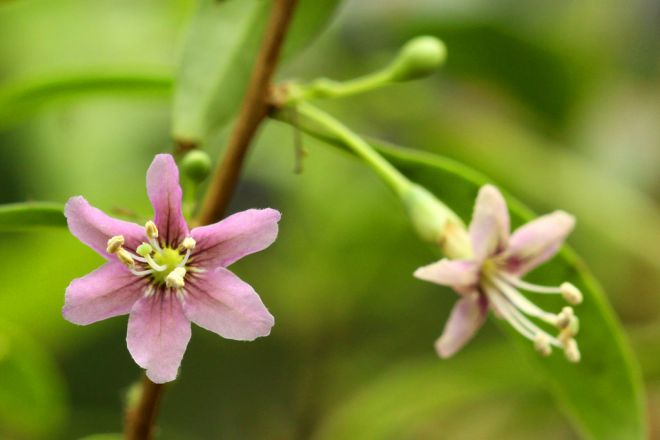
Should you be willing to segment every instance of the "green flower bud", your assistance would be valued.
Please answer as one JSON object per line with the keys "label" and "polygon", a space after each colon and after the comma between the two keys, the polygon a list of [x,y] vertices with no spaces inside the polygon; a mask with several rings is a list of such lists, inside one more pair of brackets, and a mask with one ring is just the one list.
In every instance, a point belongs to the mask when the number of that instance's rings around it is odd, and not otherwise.
{"label": "green flower bud", "polygon": [[180,166],[186,176],[194,182],[199,183],[205,180],[211,169],[211,160],[206,152],[199,150],[192,150],[186,154],[181,162]]}
{"label": "green flower bud", "polygon": [[465,226],[458,216],[426,189],[418,185],[412,185],[402,196],[403,202],[412,224],[420,238],[432,244],[440,246],[447,257],[454,258],[466,258],[471,256],[471,249]]}
{"label": "green flower bud", "polygon": [[411,40],[404,45],[396,58],[389,67],[391,81],[407,81],[422,78],[430,75],[435,72],[440,65],[445,61],[447,52],[444,43],[440,40],[431,36],[420,36]]}

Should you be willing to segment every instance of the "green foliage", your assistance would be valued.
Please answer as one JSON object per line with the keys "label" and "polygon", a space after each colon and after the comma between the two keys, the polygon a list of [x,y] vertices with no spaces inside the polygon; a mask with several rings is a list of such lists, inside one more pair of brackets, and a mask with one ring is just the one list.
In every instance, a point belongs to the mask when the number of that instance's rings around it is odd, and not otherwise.
{"label": "green foliage", "polygon": [[172,83],[171,75],[164,72],[156,72],[122,71],[114,68],[114,71],[87,71],[49,76],[29,81],[8,84],[0,89],[0,130],[8,128],[32,114],[45,105],[58,100],[74,98],[91,94],[101,94],[132,93],[141,95],[169,93]]}
{"label": "green foliage", "polygon": [[[223,1],[203,0],[189,25],[176,82],[173,110],[173,135],[178,142],[197,144],[205,140],[208,135],[228,122],[236,112],[244,94],[262,37],[263,29],[270,10],[270,2],[258,0],[229,0]],[[301,0],[283,51],[284,55],[290,55],[304,46],[318,31],[331,15],[339,0],[325,0],[318,2],[311,0]]]}
{"label": "green foliage", "polygon": [[50,438],[52,433],[61,427],[66,411],[66,404],[63,392],[63,383],[49,355],[27,335],[6,323],[0,321],[0,435],[4,438],[13,438],[11,434],[29,437]]}
{"label": "green foliage", "polygon": [[62,227],[66,226],[66,220],[63,213],[63,205],[57,203],[43,202],[28,202],[12,204],[0,205],[0,232],[23,230],[44,227]]}
{"label": "green foliage", "polygon": [[[576,308],[583,331],[577,336],[582,354],[582,360],[578,365],[569,363],[561,356],[555,355],[548,359],[540,357],[531,344],[505,326],[505,332],[511,335],[514,342],[539,373],[544,377],[548,387],[564,406],[569,416],[584,435],[590,438],[607,439],[629,438],[634,439],[644,439],[646,428],[640,374],[621,327],[600,287],[583,263],[570,249],[565,249],[560,255],[534,273],[542,284],[551,285],[567,280],[580,288],[584,295],[584,303]],[[374,146],[413,181],[425,186],[466,220],[470,218],[473,202],[480,186],[488,181],[486,177],[457,162],[440,156],[408,149],[398,148],[371,140]],[[521,224],[533,218],[532,213],[515,199],[508,197],[509,205],[513,224]],[[318,127],[307,126],[306,131],[330,143],[343,147],[339,141],[322,132],[318,132]]]}

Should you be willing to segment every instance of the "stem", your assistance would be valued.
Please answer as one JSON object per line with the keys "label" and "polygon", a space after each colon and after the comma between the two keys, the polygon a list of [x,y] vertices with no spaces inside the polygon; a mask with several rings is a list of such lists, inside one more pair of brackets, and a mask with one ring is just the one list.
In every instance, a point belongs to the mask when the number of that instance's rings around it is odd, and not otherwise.
{"label": "stem", "polygon": [[[259,126],[266,116],[270,108],[270,85],[284,38],[292,17],[297,0],[273,0],[271,11],[263,39],[237,121],[229,141],[223,160],[218,164],[204,201],[201,211],[196,223],[201,224],[209,224],[220,218],[226,209],[236,186],[247,150]],[[125,435],[125,440],[150,440],[153,436],[153,427],[160,399],[164,388],[163,384],[155,384],[145,376],[142,383],[142,388],[136,405],[127,411]]]}
{"label": "stem", "polygon": [[306,85],[297,86],[298,90],[292,93],[284,104],[288,105],[317,98],[339,98],[356,95],[380,88],[389,84],[391,75],[388,69],[376,72],[357,78],[342,82],[324,78],[318,79]]}
{"label": "stem", "polygon": [[285,35],[292,17],[297,0],[273,0],[271,13],[265,35],[237,121],[230,138],[223,159],[219,162],[203,202],[201,210],[197,220],[197,224],[209,224],[221,218],[228,205],[237,183],[248,148],[261,123],[267,115],[270,108],[270,85]]}
{"label": "stem", "polygon": [[153,427],[155,419],[164,387],[164,384],[157,384],[148,379],[145,374],[142,382],[139,397],[136,405],[128,408],[126,416],[125,440],[149,440],[153,438]]}
{"label": "stem", "polygon": [[322,127],[340,140],[371,167],[400,197],[411,188],[412,183],[393,166],[378,153],[365,141],[335,118],[319,109],[307,103],[301,103],[297,105],[298,113]]}

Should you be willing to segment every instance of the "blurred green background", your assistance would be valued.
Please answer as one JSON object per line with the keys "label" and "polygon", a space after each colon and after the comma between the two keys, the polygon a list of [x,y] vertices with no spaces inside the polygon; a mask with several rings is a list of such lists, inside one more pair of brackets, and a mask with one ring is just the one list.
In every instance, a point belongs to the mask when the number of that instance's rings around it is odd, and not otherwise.
{"label": "blurred green background", "polygon": [[[456,295],[452,291],[412,279],[414,269],[437,258],[433,251],[416,239],[397,201],[382,183],[353,159],[305,137],[304,173],[295,175],[292,128],[270,121],[259,136],[231,210],[271,206],[284,213],[276,245],[231,267],[255,287],[277,320],[271,336],[249,344],[225,340],[196,327],[178,379],[166,392],[159,421],[162,439],[377,439],[578,438],[530,369],[492,323],[452,361],[439,361],[432,348]],[[406,40],[421,33],[444,39],[450,52],[446,67],[431,78],[324,105],[358,131],[458,159],[478,169],[541,213],[560,207],[578,216],[578,230],[568,239],[589,263],[621,317],[641,363],[647,389],[652,435],[660,438],[660,213],[660,3],[652,0],[557,1],[345,0],[325,33],[280,69],[280,78],[349,78],[383,67]],[[60,312],[67,283],[99,266],[102,259],[63,230],[0,234],[0,439],[73,439],[96,433],[121,431],[123,395],[141,373],[125,347],[125,316],[82,328],[62,320]],[[142,182],[154,153],[173,150],[170,134],[171,93],[164,89],[82,94],[23,109],[25,116],[11,122],[9,113],[0,115],[0,203],[34,200],[61,201],[79,194],[108,212],[127,210],[151,215]],[[191,1],[15,1],[0,2],[0,87],[56,77],[78,71],[155,73],[167,77],[176,70],[183,28],[195,4]],[[226,132],[207,151],[217,157]]]}

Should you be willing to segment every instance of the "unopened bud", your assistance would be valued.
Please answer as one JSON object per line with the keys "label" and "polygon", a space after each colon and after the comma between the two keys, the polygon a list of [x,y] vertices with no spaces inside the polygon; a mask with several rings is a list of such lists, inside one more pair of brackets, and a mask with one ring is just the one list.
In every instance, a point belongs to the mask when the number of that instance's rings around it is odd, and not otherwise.
{"label": "unopened bud", "polygon": [[446,58],[446,47],[442,41],[432,36],[419,36],[411,40],[404,45],[396,58],[389,67],[391,81],[404,81],[422,78],[430,75],[436,71]]}
{"label": "unopened bud", "polygon": [[422,239],[435,245],[440,245],[447,256],[451,258],[468,258],[472,252],[466,230],[458,216],[426,189],[420,185],[412,184],[402,197],[407,213],[416,231]]}
{"label": "unopened bud", "polygon": [[582,302],[583,298],[581,291],[571,283],[566,282],[561,284],[560,291],[563,297],[569,304],[576,305],[580,304]]}
{"label": "unopened bud", "polygon": [[107,246],[106,250],[108,254],[113,254],[119,250],[124,244],[125,241],[123,236],[122,235],[118,235],[110,238],[107,242]]}
{"label": "unopened bud", "polygon": [[201,150],[196,149],[188,152],[182,160],[180,166],[185,175],[194,182],[200,183],[206,179],[210,172],[211,168],[211,160],[208,154]]}

